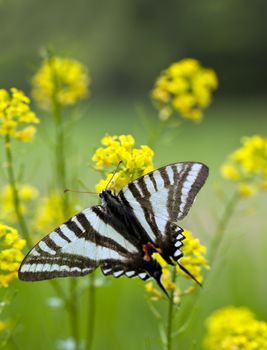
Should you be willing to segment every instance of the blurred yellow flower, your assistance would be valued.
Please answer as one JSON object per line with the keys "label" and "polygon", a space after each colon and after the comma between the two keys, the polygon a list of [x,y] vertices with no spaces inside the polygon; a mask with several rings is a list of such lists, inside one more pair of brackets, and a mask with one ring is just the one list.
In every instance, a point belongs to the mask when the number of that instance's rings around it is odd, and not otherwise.
{"label": "blurred yellow flower", "polygon": [[209,106],[212,100],[212,93],[218,88],[218,80],[215,72],[211,69],[206,69],[195,59],[188,58],[172,64],[167,69],[162,72],[156,82],[151,94],[152,99],[159,110],[159,115],[162,120],[167,120],[172,115],[174,111],[178,111],[183,118],[198,122],[202,120],[204,109]]}
{"label": "blurred yellow flower", "polygon": [[2,332],[10,328],[10,324],[8,322],[0,321],[0,332]]}
{"label": "blurred yellow flower", "polygon": [[88,87],[90,83],[90,80],[86,66],[74,59],[57,57],[53,57],[44,60],[40,68],[32,79],[32,96],[41,107],[45,109],[50,110],[55,102],[63,106],[72,105],[76,103],[76,102],[89,96],[89,92]]}
{"label": "blurred yellow flower", "polygon": [[256,194],[258,190],[267,191],[267,139],[257,135],[249,137],[245,137],[241,139],[242,146],[231,154],[223,165],[221,171],[224,178],[234,181],[238,181],[239,185],[238,189],[241,196],[247,197]]}
{"label": "blurred yellow flower", "polygon": [[[1,191],[0,196],[0,217],[5,220],[12,223],[17,221],[17,216],[15,212],[14,204],[13,191],[10,185],[6,185]],[[39,194],[37,189],[29,184],[18,185],[18,195],[20,206],[21,213],[24,215],[27,213],[29,205],[31,205],[33,201],[37,198]]]}
{"label": "blurred yellow flower", "polygon": [[13,280],[17,278],[18,269],[23,258],[22,250],[26,243],[26,241],[21,239],[18,234],[17,230],[6,225],[0,223],[0,287],[8,287],[9,283]]}
{"label": "blurred yellow flower", "polygon": [[208,318],[206,323],[207,327],[207,335],[204,341],[205,348],[208,350],[267,350],[267,323],[256,320],[255,315],[248,309],[244,307],[235,307],[229,306],[216,311]]}
{"label": "blurred yellow flower", "polygon": [[92,158],[92,160],[96,163],[95,168],[103,174],[105,178],[100,180],[96,187],[97,192],[104,190],[111,179],[113,170],[119,165],[119,167],[110,186],[112,190],[118,191],[125,185],[143,175],[153,170],[153,164],[152,160],[154,153],[148,146],[143,145],[139,148],[134,148],[135,141],[132,135],[122,135],[118,136],[106,136],[100,141],[104,147],[99,147],[95,152]]}
{"label": "blurred yellow flower", "polygon": [[[206,247],[200,244],[199,240],[193,237],[192,233],[186,229],[183,233],[186,238],[183,242],[183,252],[184,256],[178,262],[187,269],[200,283],[203,282],[202,268],[209,269],[208,263],[204,256],[206,252]],[[181,297],[192,293],[195,291],[195,287],[191,286],[187,287],[183,291],[182,287],[177,284],[172,281],[172,273],[171,271],[172,267],[162,258],[160,254],[156,253],[152,255],[158,262],[162,268],[162,274],[161,281],[165,289],[170,292],[173,291],[174,295],[173,299],[174,303],[179,304],[181,301]],[[156,288],[152,282],[148,282],[145,286],[146,291],[148,292],[152,300],[159,300],[164,297],[163,293]],[[184,277],[191,278],[181,270],[177,264],[176,269],[178,273]]]}
{"label": "blurred yellow flower", "polygon": [[245,183],[240,183],[238,188],[239,192],[242,197],[250,197],[254,195],[256,193],[257,189],[253,185]]}
{"label": "blurred yellow flower", "polygon": [[31,141],[34,135],[36,130],[34,126],[27,124],[35,124],[39,123],[39,119],[37,117],[34,112],[32,112],[29,106],[30,100],[23,92],[15,88],[11,88],[9,93],[6,89],[0,89],[0,136],[7,136],[18,140],[23,142],[27,142]]}
{"label": "blurred yellow flower", "polygon": [[240,180],[241,177],[239,172],[238,171],[233,165],[227,163],[222,166],[221,171],[224,178],[231,180],[236,181]]}
{"label": "blurred yellow flower", "polygon": [[[64,201],[63,196],[56,192],[52,192],[46,197],[42,198],[38,206],[36,211],[36,215],[34,219],[33,225],[36,231],[44,233],[48,233],[63,222],[67,220],[66,214],[64,211]],[[75,213],[74,205],[70,202],[70,215]]]}

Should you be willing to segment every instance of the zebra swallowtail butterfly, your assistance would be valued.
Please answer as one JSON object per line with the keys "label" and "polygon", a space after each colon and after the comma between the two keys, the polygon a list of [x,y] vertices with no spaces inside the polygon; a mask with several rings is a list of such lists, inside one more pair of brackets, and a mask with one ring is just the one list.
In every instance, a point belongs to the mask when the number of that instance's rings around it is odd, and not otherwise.
{"label": "zebra swallowtail butterfly", "polygon": [[[39,281],[58,277],[81,276],[88,274],[100,267],[104,275],[112,275],[116,277],[126,276],[130,278],[137,276],[143,280],[153,277],[162,289],[166,292],[161,282],[162,269],[158,262],[152,257],[153,253],[157,252],[171,265],[175,260],[179,265],[179,260],[182,256],[183,229],[177,225],[177,221],[183,219],[187,214],[198,192],[205,182],[208,175],[208,167],[203,164],[195,162],[184,162],[167,165],[143,176],[127,185],[115,196],[108,188],[100,194],[102,204],[85,209],[61,225],[35,245],[25,258],[19,269],[19,279],[26,281]],[[180,265],[183,270],[193,277],[189,272]]]}

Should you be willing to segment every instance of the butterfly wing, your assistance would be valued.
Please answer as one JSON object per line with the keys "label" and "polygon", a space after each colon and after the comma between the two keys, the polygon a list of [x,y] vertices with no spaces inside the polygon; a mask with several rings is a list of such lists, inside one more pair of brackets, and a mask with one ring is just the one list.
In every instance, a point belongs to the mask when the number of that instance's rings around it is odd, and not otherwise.
{"label": "butterfly wing", "polygon": [[208,167],[202,163],[190,162],[185,162],[181,163],[175,163],[158,169],[132,182],[123,188],[118,195],[122,202],[126,205],[131,207],[135,215],[149,235],[152,241],[169,251],[169,255],[177,260],[183,255],[180,249],[183,240],[182,229],[173,223],[184,218],[188,213],[197,194],[206,181],[208,174]]}
{"label": "butterfly wing", "polygon": [[144,275],[145,271],[137,264],[140,259],[140,253],[137,247],[123,236],[123,232],[116,229],[111,225],[112,221],[107,217],[105,212],[101,206],[96,206],[84,210],[60,226],[35,245],[25,258],[20,267],[19,272],[19,279],[27,281],[39,281],[58,277],[75,276],[82,276],[94,271],[99,265],[103,273],[107,275],[113,274],[115,278],[124,275],[131,277],[141,274],[139,277],[144,279],[149,277]]}
{"label": "butterfly wing", "polygon": [[149,209],[157,216],[173,221],[182,220],[188,213],[197,194],[206,181],[208,174],[208,167],[202,163],[188,162],[184,162],[182,163],[175,163],[158,169],[132,182],[126,186],[120,191],[119,196],[127,205],[144,212],[144,209]]}

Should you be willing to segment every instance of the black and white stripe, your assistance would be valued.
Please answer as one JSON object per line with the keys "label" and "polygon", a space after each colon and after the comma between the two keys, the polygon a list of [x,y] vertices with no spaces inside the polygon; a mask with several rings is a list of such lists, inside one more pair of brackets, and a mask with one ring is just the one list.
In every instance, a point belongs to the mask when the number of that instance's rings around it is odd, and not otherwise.
{"label": "black and white stripe", "polygon": [[[119,194],[119,196],[125,204],[130,206],[141,223],[149,216],[147,212],[152,213],[154,218],[146,219],[147,222],[144,227],[148,229],[149,235],[152,230],[151,239],[155,240],[155,233],[162,234],[168,234],[164,229],[167,222],[170,221],[174,222],[183,219],[187,214],[197,194],[204,183],[208,175],[208,168],[202,163],[187,162],[185,163],[175,163],[159,169],[140,178],[125,186]],[[156,225],[152,221],[156,220]]]}
{"label": "black and white stripe", "polygon": [[[187,214],[198,192],[203,185],[208,175],[208,168],[201,163],[189,162],[171,164],[156,170],[132,182],[123,188],[116,197],[107,189],[100,194],[102,205],[85,209],[57,228],[35,245],[25,258],[19,270],[19,279],[35,281],[59,277],[85,275],[100,267],[104,275],[135,277],[145,280],[151,276],[155,278],[160,286],[161,266],[152,258],[153,249],[160,251],[162,256],[167,262],[171,262],[171,258],[177,261],[182,257],[183,230],[175,222],[184,218]],[[144,247],[148,245],[152,250],[147,253]]]}

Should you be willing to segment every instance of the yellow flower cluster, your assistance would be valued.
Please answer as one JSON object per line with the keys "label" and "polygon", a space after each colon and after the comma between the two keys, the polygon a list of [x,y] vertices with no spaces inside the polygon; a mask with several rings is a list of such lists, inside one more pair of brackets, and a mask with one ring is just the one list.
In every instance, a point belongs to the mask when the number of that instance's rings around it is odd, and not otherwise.
{"label": "yellow flower cluster", "polygon": [[[206,247],[200,244],[199,239],[194,238],[191,232],[185,229],[183,233],[186,238],[183,242],[183,252],[184,256],[178,262],[187,269],[195,278],[199,283],[203,282],[202,268],[209,269],[208,263],[204,255],[206,254]],[[178,267],[177,265],[178,272],[186,278],[191,278],[186,274]]]}
{"label": "yellow flower cluster", "polygon": [[[43,198],[40,203],[37,209],[36,216],[33,224],[36,231],[44,233],[48,233],[60,224],[68,219],[63,209],[64,207],[64,203],[62,195],[56,192],[51,192],[48,196]],[[71,202],[71,213],[69,214],[74,214],[75,210],[74,211],[74,206]]]}
{"label": "yellow flower cluster", "polygon": [[[13,192],[11,186],[7,184],[2,190],[0,196],[0,203],[1,201],[0,209],[0,213],[1,219],[5,219],[9,222],[17,222],[17,216],[15,212],[14,205]],[[28,207],[38,196],[38,191],[35,187],[26,184],[18,186],[18,195],[20,206],[21,213],[24,215],[27,213]]]}
{"label": "yellow flower cluster", "polygon": [[[178,262],[187,269],[200,283],[203,282],[202,269],[204,268],[209,269],[208,263],[204,256],[206,252],[206,247],[200,244],[199,240],[193,237],[192,233],[186,229],[183,233],[186,238],[183,242],[183,250],[184,256]],[[191,286],[184,290],[181,289],[177,284],[173,283],[172,278],[171,268],[169,264],[157,253],[152,256],[158,261],[162,268],[162,276],[161,281],[164,287],[168,291],[174,291],[174,303],[179,304],[182,296],[193,293],[195,290],[195,288]],[[152,300],[160,300],[163,296],[162,292],[155,288],[152,282],[148,282],[145,287],[146,291],[150,294]],[[178,273],[184,277],[191,278],[181,270],[177,264],[176,269]]]}
{"label": "yellow flower cluster", "polygon": [[76,104],[75,103],[79,100],[86,98],[89,94],[88,88],[90,81],[86,66],[82,64],[78,61],[73,59],[56,57],[54,57],[44,60],[40,68],[34,76],[32,80],[32,96],[42,108],[50,110],[54,102],[55,102],[63,106]]}
{"label": "yellow flower cluster", "polygon": [[30,100],[23,92],[15,88],[11,88],[9,93],[6,89],[0,89],[0,136],[6,136],[14,138],[20,141],[27,142],[31,141],[34,135],[36,130],[34,126],[27,124],[35,124],[39,123],[39,119],[37,117],[34,112],[31,111],[29,106]]}
{"label": "yellow flower cluster", "polygon": [[26,241],[21,239],[20,238],[17,231],[15,229],[0,223],[0,287],[8,287],[9,283],[13,280],[17,278],[17,272],[20,264],[23,258],[22,250],[26,243]]}
{"label": "yellow flower cluster", "polygon": [[258,191],[267,191],[267,138],[257,135],[249,137],[245,137],[241,139],[242,146],[231,154],[223,165],[221,170],[224,178],[234,181],[238,183],[240,195],[246,197],[254,195]]}
{"label": "yellow flower cluster", "polygon": [[205,348],[209,350],[267,350],[267,323],[256,320],[255,315],[248,309],[244,307],[226,307],[218,310],[209,317],[207,321],[207,325],[208,333],[204,341]]}
{"label": "yellow flower cluster", "polygon": [[153,164],[152,160],[154,153],[150,147],[143,145],[139,148],[134,148],[135,141],[132,135],[123,135],[119,136],[106,136],[100,141],[104,147],[98,148],[91,159],[96,163],[95,168],[101,172],[106,178],[101,180],[96,186],[96,191],[100,192],[105,189],[112,177],[112,171],[119,165],[118,169],[110,186],[112,190],[119,191],[123,186],[153,170]]}
{"label": "yellow flower cluster", "polygon": [[172,64],[165,70],[159,76],[152,91],[152,98],[160,112],[159,116],[163,120],[168,119],[174,111],[178,111],[183,118],[198,122],[202,120],[203,114],[203,110],[211,104],[213,91],[217,89],[218,85],[218,80],[215,72],[211,69],[206,69],[195,59],[188,58]]}

